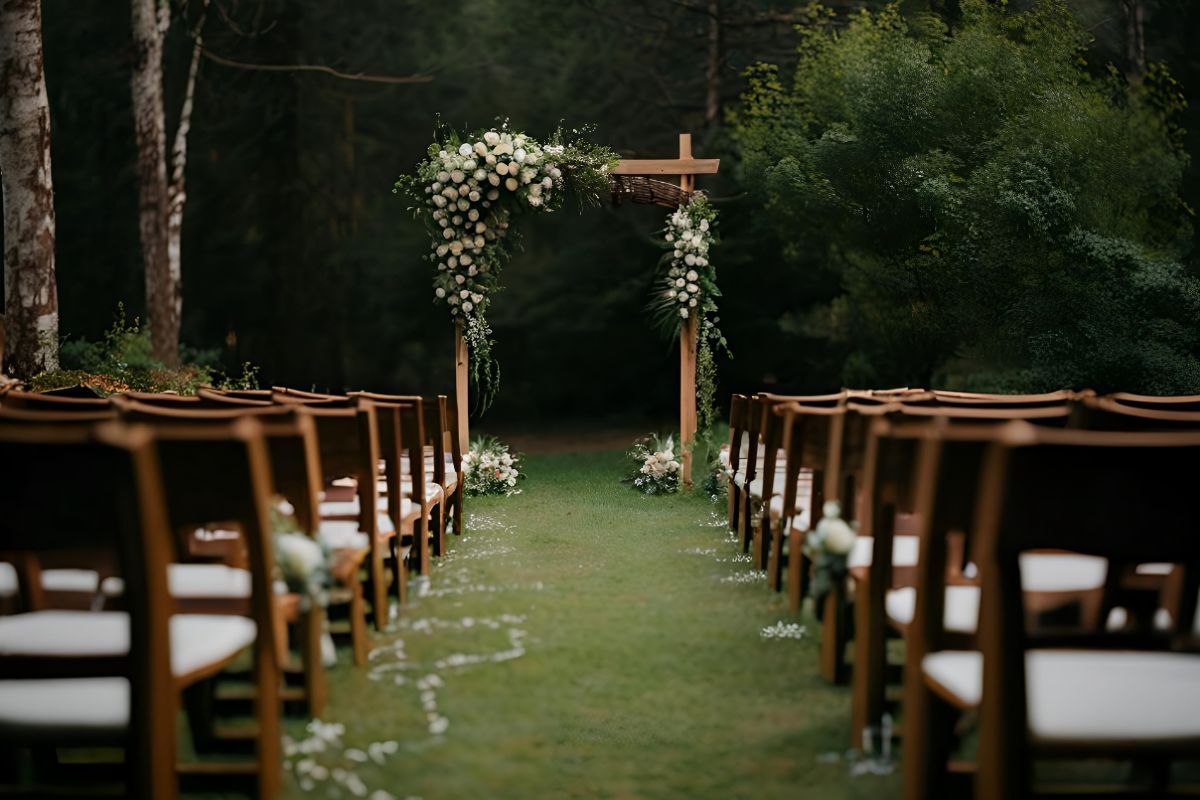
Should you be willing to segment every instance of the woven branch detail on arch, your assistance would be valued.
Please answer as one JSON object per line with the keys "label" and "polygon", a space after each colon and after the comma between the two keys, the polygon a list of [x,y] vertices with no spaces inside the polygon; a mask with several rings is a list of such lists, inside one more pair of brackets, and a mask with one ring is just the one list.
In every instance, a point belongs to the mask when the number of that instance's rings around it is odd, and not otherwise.
{"label": "woven branch detail on arch", "polygon": [[686,203],[692,194],[675,184],[638,175],[609,174],[609,187],[613,206],[618,206],[627,201],[642,204],[651,204],[673,209],[677,208]]}

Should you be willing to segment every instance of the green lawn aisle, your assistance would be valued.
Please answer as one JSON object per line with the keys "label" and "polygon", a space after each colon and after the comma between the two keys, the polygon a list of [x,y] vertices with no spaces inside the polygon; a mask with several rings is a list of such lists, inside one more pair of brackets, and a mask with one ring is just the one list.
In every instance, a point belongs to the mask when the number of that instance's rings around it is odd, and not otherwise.
{"label": "green lawn aisle", "polygon": [[[782,598],[771,595],[721,527],[713,527],[712,506],[699,497],[645,497],[617,481],[625,468],[620,453],[529,455],[522,496],[468,501],[469,532],[453,542],[423,596],[415,597],[391,632],[379,638],[368,669],[340,665],[330,673],[331,701],[323,722],[345,726],[337,741],[289,756],[286,797],[465,798],[873,798],[896,795],[896,778],[848,777],[845,763],[823,763],[820,754],[846,749],[850,700],[847,689],[826,686],[816,674],[816,640],[763,640],[760,630],[788,616]],[[299,722],[287,727],[303,751],[323,744]]]}

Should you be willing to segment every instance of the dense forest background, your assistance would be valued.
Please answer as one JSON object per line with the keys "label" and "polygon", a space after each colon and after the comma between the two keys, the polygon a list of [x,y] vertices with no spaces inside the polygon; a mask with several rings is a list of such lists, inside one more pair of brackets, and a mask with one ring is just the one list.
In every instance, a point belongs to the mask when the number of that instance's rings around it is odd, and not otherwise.
{"label": "dense forest background", "polygon": [[[183,234],[183,342],[212,351],[230,369],[248,360],[260,366],[263,383],[322,389],[445,390],[452,387],[452,327],[432,301],[425,234],[390,188],[398,175],[411,170],[430,142],[437,119],[465,130],[505,117],[534,136],[591,123],[594,139],[633,157],[673,156],[679,131],[693,132],[697,156],[722,158],[721,175],[703,183],[722,214],[723,245],[715,252],[723,293],[721,324],[736,358],[720,364],[720,398],[736,390],[826,391],[843,385],[846,355],[796,322],[838,291],[836,276],[804,257],[780,257],[797,243],[763,221],[755,186],[744,185],[730,126],[749,65],[765,59],[788,70],[798,41],[790,24],[797,3],[723,0],[716,42],[704,2],[589,0],[585,2],[364,0],[335,4],[314,0],[213,0],[204,31],[207,57],[200,64],[189,150],[187,203]],[[643,312],[658,252],[650,238],[663,224],[661,209],[625,206],[525,220],[525,252],[505,271],[506,290],[491,312],[504,386],[490,418],[668,417],[674,408],[677,357],[671,344],[658,338]],[[128,10],[104,0],[44,0],[46,79],[51,102],[61,334],[96,339],[110,324],[119,302],[134,316],[144,307],[130,90],[131,38]],[[1167,63],[1191,104],[1178,115],[1192,159],[1182,192],[1191,208],[1200,208],[1200,5],[1189,0],[1147,0],[1144,32],[1147,56]],[[1122,0],[1073,0],[1071,9],[1092,37],[1088,68],[1128,70]],[[172,135],[191,48],[185,24],[176,24],[165,42],[168,137]],[[349,74],[430,75],[429,82],[392,85],[307,72],[252,69],[265,65],[325,65]],[[838,2],[839,13],[881,3]],[[953,16],[954,2],[933,4]],[[1194,246],[1187,268],[1198,272]]]}

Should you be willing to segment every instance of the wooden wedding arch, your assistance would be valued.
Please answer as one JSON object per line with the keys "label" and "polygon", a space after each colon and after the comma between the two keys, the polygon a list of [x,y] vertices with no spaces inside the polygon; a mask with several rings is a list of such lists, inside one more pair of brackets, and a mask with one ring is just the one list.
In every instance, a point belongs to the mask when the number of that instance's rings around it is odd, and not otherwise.
{"label": "wooden wedding arch", "polygon": [[[680,133],[679,138],[679,156],[674,159],[622,159],[610,173],[610,188],[613,205],[619,205],[624,202],[658,205],[674,209],[688,200],[695,189],[695,176],[718,173],[719,159],[696,159],[692,155],[691,133]],[[680,445],[683,483],[692,485],[692,461],[691,444],[696,434],[697,422],[696,391],[697,315],[692,315],[681,323],[680,338]],[[456,402],[460,443],[464,453],[469,447],[468,409],[469,405],[469,354],[461,319],[455,322]],[[678,186],[662,179],[671,176],[678,177]]]}

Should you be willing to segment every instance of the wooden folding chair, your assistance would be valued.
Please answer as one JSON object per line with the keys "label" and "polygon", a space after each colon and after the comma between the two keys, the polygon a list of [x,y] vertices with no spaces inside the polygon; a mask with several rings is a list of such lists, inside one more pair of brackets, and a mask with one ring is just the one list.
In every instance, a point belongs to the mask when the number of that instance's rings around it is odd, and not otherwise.
{"label": "wooden folding chair", "polygon": [[[944,637],[944,561],[934,549],[918,566],[918,608],[910,633],[905,707],[904,794],[907,799],[948,796],[956,792],[947,768],[954,745],[954,726],[961,712],[978,712],[979,741],[974,795],[991,799],[1048,796],[1054,789],[1078,797],[1085,787],[1034,785],[1034,760],[1059,758],[1124,760],[1143,766],[1141,786],[1089,786],[1088,795],[1129,796],[1138,788],[1148,797],[1194,796],[1195,787],[1175,795],[1170,784],[1172,759],[1200,757],[1200,660],[1194,623],[1200,580],[1200,514],[1191,498],[1194,467],[1200,457],[1200,432],[1104,432],[1044,429],[1017,422],[989,432],[972,432],[985,443],[975,509],[973,553],[982,590],[978,649],[952,650]],[[1109,633],[1101,629],[1030,629],[1021,560],[1029,552],[1047,548],[1064,549],[1122,563],[1157,561],[1182,564],[1187,579],[1172,629],[1164,634]],[[929,498],[943,449],[932,443],[918,479]],[[950,429],[944,439],[966,434]]]}
{"label": "wooden folding chair", "polygon": [[729,424],[730,430],[730,441],[720,449],[719,458],[726,476],[728,501],[727,521],[729,530],[735,533],[740,530],[740,514],[743,501],[741,488],[733,478],[742,469],[749,452],[749,440],[747,431],[748,399],[745,395],[734,394],[731,399]]}
{"label": "wooden folding chair", "polygon": [[[253,780],[258,797],[271,797],[279,785],[279,708],[275,618],[271,608],[271,548],[267,505],[270,487],[265,446],[256,422],[241,419],[222,432],[171,427],[153,433],[145,427],[107,424],[92,431],[82,427],[0,423],[0,451],[7,462],[29,465],[0,487],[5,514],[0,519],[0,549],[35,551],[84,540],[93,546],[108,543],[118,551],[125,612],[34,611],[0,619],[0,735],[19,742],[64,746],[125,745],[131,796],[174,797],[176,770],[186,778]],[[166,569],[175,548],[174,530],[214,519],[233,520],[244,531],[252,579],[251,617],[173,613]],[[248,648],[253,652],[256,695],[253,762],[195,762],[176,765],[175,723],[181,692],[190,697]],[[199,738],[209,737],[212,725],[192,708],[188,718]],[[193,478],[210,468],[215,476],[198,491]]]}
{"label": "wooden folding chair", "polygon": [[[326,522],[356,521],[360,531],[368,536],[369,546],[366,564],[366,592],[371,604],[372,621],[377,630],[384,630],[388,621],[388,610],[386,568],[389,561],[393,566],[393,580],[398,601],[404,598],[406,578],[397,527],[400,523],[389,515],[388,502],[379,497],[376,479],[380,457],[380,411],[375,403],[364,398],[317,395],[296,390],[275,390],[276,402],[306,407],[316,426],[323,482],[327,492],[326,500],[320,504],[320,514]],[[334,482],[343,479],[351,479],[354,489],[337,488]],[[349,493],[349,499],[335,497],[339,491]]]}

